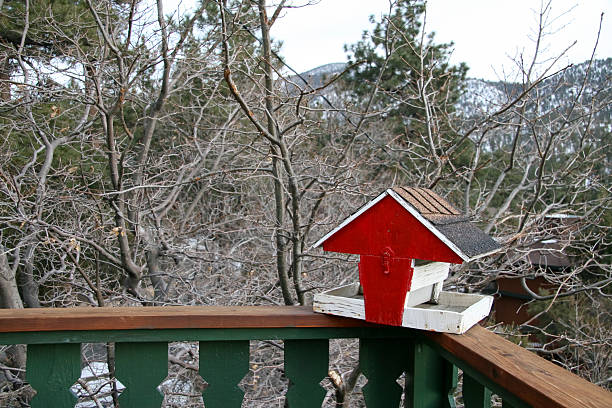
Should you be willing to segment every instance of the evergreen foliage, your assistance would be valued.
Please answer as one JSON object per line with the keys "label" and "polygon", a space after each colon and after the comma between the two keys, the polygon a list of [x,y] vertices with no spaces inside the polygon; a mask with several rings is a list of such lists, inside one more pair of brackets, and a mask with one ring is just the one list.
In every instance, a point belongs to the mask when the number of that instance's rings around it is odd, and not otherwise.
{"label": "evergreen foliage", "polygon": [[390,15],[384,15],[380,21],[375,21],[371,16],[371,22],[376,24],[371,32],[364,32],[362,40],[346,47],[349,57],[349,64],[360,62],[345,79],[356,98],[362,98],[370,94],[374,87],[379,87],[379,92],[375,100],[376,108],[385,111],[384,119],[393,121],[395,132],[421,132],[425,121],[425,108],[420,93],[424,91],[423,81],[430,81],[427,91],[436,101],[430,108],[436,113],[452,113],[459,97],[468,68],[464,63],[457,66],[451,65],[449,61],[453,43],[436,44],[434,32],[424,33],[426,2],[421,0],[399,0],[395,5]]}

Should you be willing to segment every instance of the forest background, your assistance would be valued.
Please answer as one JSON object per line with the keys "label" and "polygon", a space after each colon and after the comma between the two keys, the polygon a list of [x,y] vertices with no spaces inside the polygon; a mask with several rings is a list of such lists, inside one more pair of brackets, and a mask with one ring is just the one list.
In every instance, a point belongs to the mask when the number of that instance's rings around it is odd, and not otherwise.
{"label": "forest background", "polygon": [[[434,34],[422,30],[426,3],[415,0],[390,1],[390,9],[360,41],[347,47],[347,65],[314,81],[289,70],[270,34],[279,15],[292,3],[239,0],[202,1],[193,12],[179,15],[164,9],[163,1],[109,0],[59,0],[51,1],[0,1],[0,308],[147,305],[184,305],[309,304],[314,292],[356,280],[356,257],[314,251],[309,246],[361,205],[388,187],[403,185],[431,188],[452,201],[504,247],[497,255],[452,269],[447,287],[468,292],[484,290],[501,276],[523,281],[541,276],[556,289],[551,293],[530,293],[539,322],[516,328],[497,328],[522,338],[521,342],[604,387],[612,385],[611,238],[610,60],[591,60],[577,66],[551,68],[563,55],[547,55],[539,47],[551,21],[550,2],[542,2],[531,60],[519,56],[515,62],[520,81],[494,83],[495,94],[480,95],[479,103],[468,103],[467,65],[448,64],[452,45],[436,43]],[[533,265],[529,256],[539,244],[557,239],[557,252],[571,257],[571,267],[554,271]],[[18,393],[24,384],[16,367],[23,364],[23,350],[2,349],[3,391]],[[540,334],[540,343],[527,342],[524,332]],[[574,220],[570,224],[550,222],[561,217]]]}

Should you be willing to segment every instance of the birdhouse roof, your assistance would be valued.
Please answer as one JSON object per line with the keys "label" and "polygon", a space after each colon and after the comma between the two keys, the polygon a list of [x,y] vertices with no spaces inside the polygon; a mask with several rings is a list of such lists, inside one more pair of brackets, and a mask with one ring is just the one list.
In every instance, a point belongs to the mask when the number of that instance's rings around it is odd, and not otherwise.
{"label": "birdhouse roof", "polygon": [[385,191],[344,220],[340,225],[331,231],[314,244],[313,248],[319,246],[357,219],[385,198],[390,197],[447,246],[453,252],[465,262],[479,258],[497,251],[500,247],[498,243],[470,222],[470,220],[445,199],[430,189],[407,187],[396,187]]}

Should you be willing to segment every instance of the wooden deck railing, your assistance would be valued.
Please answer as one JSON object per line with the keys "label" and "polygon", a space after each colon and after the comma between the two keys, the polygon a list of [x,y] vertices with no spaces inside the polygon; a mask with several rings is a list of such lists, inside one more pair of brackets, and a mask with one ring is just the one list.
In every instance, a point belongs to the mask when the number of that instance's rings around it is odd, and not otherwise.
{"label": "wooden deck railing", "polygon": [[[140,408],[159,407],[163,398],[155,388],[166,378],[168,367],[168,343],[176,341],[199,341],[200,374],[209,384],[202,395],[206,408],[241,407],[243,392],[236,386],[249,370],[249,340],[284,340],[284,370],[291,383],[286,396],[291,408],[321,406],[326,391],[318,385],[328,374],[328,340],[334,338],[359,338],[360,368],[368,380],[363,392],[367,407],[397,407],[403,393],[406,407],[454,407],[453,395],[457,382],[457,367],[463,371],[462,397],[466,408],[490,407],[492,392],[502,398],[504,407],[612,407],[612,393],[590,383],[479,326],[475,327],[462,336],[372,325],[358,320],[317,314],[304,307],[151,307],[147,308],[95,308],[0,310],[0,344],[28,344],[26,379],[37,392],[31,407],[74,407],[75,400],[69,389],[81,373],[80,343],[115,342],[115,375],[126,387],[119,397],[121,408],[136,407]],[[405,390],[398,387],[396,379],[406,372]]]}

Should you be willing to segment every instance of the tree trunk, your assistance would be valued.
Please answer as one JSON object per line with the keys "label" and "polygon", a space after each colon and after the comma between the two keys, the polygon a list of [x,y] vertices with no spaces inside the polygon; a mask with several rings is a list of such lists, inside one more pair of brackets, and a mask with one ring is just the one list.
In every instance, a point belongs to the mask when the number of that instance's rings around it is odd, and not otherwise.
{"label": "tree trunk", "polygon": [[11,96],[10,92],[11,64],[10,58],[7,54],[3,52],[0,56],[0,101],[5,102],[9,101]]}
{"label": "tree trunk", "polygon": [[[273,166],[276,225],[275,235],[276,243],[277,270],[284,301],[286,305],[293,305],[293,300],[289,288],[289,274],[286,257],[286,242],[284,226],[285,202],[283,184],[283,175],[280,164],[282,153],[278,146],[272,145],[271,150]],[[271,61],[271,40],[269,34],[268,20],[265,12],[266,0],[260,0],[259,7],[259,14],[261,27],[262,41],[262,56],[264,60],[265,86],[265,101],[267,124],[267,130],[274,139],[283,138],[278,134],[276,124],[273,115],[274,110],[273,97],[273,79]]]}
{"label": "tree trunk", "polygon": [[148,268],[149,277],[154,289],[154,299],[156,304],[162,304],[167,301],[168,293],[168,285],[161,275],[161,271],[159,267],[159,263],[160,251],[158,247],[154,247],[146,251],[146,260]]}
{"label": "tree trunk", "polygon": [[38,297],[39,289],[37,284],[34,280],[34,268],[33,264],[34,252],[34,245],[28,245],[25,252],[24,265],[20,270],[16,277],[17,282],[23,301],[25,307],[30,308],[37,308],[41,307]]}
{"label": "tree trunk", "polygon": [[[0,308],[18,309],[22,309],[23,305],[18,288],[15,275],[15,270],[10,267],[4,248],[0,245]],[[4,362],[10,366],[22,369],[25,368],[26,358],[25,345],[15,345],[10,347],[6,350],[6,354],[8,361]],[[16,377],[21,380],[25,380],[25,374],[21,371]]]}
{"label": "tree trunk", "polygon": [[23,304],[21,300],[16,280],[15,272],[10,266],[6,255],[4,251],[4,248],[0,247],[0,308],[20,309],[23,308]]}

